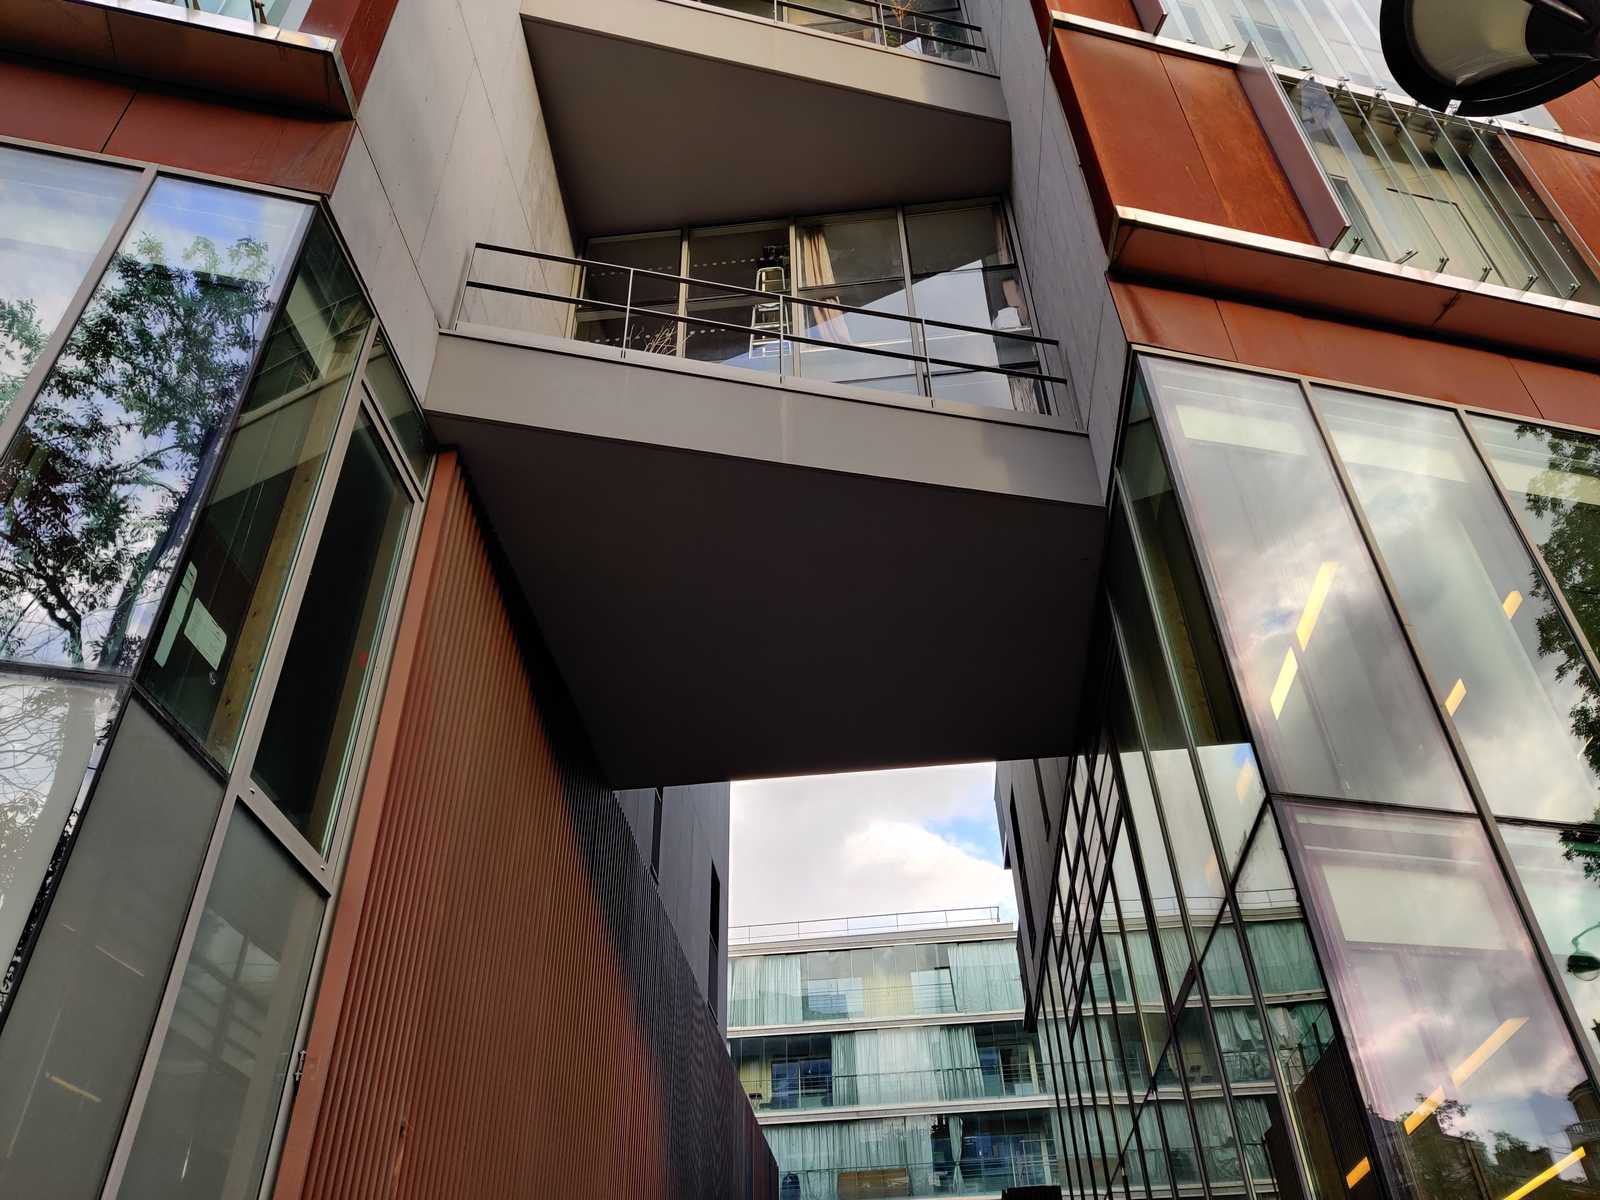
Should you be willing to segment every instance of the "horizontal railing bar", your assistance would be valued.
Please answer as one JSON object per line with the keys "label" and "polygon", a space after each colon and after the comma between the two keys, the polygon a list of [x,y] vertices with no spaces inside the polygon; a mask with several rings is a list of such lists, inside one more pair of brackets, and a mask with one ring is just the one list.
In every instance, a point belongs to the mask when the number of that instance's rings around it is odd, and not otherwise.
{"label": "horizontal railing bar", "polygon": [[[1057,347],[1059,341],[1034,334],[1016,333],[916,316],[889,313],[781,292],[764,291],[638,268],[506,247],[480,242],[474,248],[578,266],[605,266],[621,272],[632,271],[639,275],[695,286],[711,286],[723,288],[726,295],[740,294],[792,305],[807,305],[839,312],[977,334],[1000,336]],[[469,278],[465,285],[513,294],[519,290],[515,285],[502,285],[476,281]],[[615,303],[585,297],[568,295],[563,298],[570,302],[604,306]],[[533,289],[520,289],[532,295]],[[636,303],[633,311],[642,311]]]}
{"label": "horizontal railing bar", "polygon": [[[893,30],[897,32],[979,51],[986,50],[986,45],[981,43],[971,43],[931,33],[923,33],[913,28],[888,21],[878,21],[814,7],[791,0],[780,0],[780,9],[794,10],[825,17],[874,30]],[[924,19],[982,34],[981,26],[954,19],[928,17]]]}
{"label": "horizontal railing bar", "polygon": [[[1070,380],[1042,372],[933,357],[912,352],[891,351],[865,345],[818,339],[790,332],[778,332],[683,314],[655,311],[603,301],[595,301],[522,288],[469,281],[465,288],[482,290],[565,304],[585,304],[612,311],[687,323],[709,328],[770,337],[776,342],[786,342],[950,368],[952,372],[981,372],[1067,385]],[[976,330],[999,337],[1010,337],[1015,335]],[[1026,338],[1021,340],[1036,342],[1041,339]]]}

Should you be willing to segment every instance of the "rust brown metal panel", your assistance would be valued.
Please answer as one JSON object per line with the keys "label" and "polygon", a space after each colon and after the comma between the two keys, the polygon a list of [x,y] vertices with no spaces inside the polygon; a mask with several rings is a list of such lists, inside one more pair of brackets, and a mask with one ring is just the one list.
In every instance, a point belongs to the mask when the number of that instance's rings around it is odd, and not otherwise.
{"label": "rust brown metal panel", "polygon": [[1600,429],[1600,376],[1568,367],[1525,360],[1513,360],[1513,365],[1541,415],[1549,419],[1593,429]]}
{"label": "rust brown metal panel", "polygon": [[0,134],[93,152],[102,151],[135,93],[131,85],[85,71],[77,71],[13,56],[0,56]]}
{"label": "rust brown metal panel", "polygon": [[528,659],[527,634],[501,592],[493,557],[453,455],[444,457],[436,474],[310,1035],[313,1070],[296,1098],[275,1197],[357,1198],[518,1197],[537,1195],[660,1196],[717,1195],[775,1195],[777,1172],[676,943],[621,815]]}
{"label": "rust brown metal panel", "polygon": [[1111,291],[1128,340],[1214,358],[1229,360],[1237,357],[1214,298],[1121,281],[1111,281]]}
{"label": "rust brown metal panel", "polygon": [[1561,97],[1547,103],[1546,107],[1555,118],[1563,131],[1577,137],[1600,141],[1600,83],[1590,82]]}
{"label": "rust brown metal panel", "polygon": [[[1232,223],[1163,61],[1165,56],[1146,47],[1070,29],[1058,28],[1056,42],[1064,69],[1056,74],[1071,117],[1075,110],[1074,133],[1081,157],[1093,156],[1113,203],[1221,225]],[[1246,106],[1248,120],[1259,130]]]}
{"label": "rust brown metal panel", "polygon": [[1592,269],[1600,263],[1600,156],[1531,138],[1507,136],[1505,143],[1545,205],[1560,218],[1570,234],[1576,238]]}
{"label": "rust brown metal panel", "polygon": [[363,94],[397,4],[399,0],[314,0],[301,25],[301,31],[335,38],[339,43],[339,51],[357,101]]}
{"label": "rust brown metal panel", "polygon": [[1251,364],[1524,415],[1539,415],[1532,399],[1508,356],[1486,350],[1224,300],[1218,307],[1240,362]]}
{"label": "rust brown metal panel", "polygon": [[303,117],[209,102],[202,99],[144,88],[135,94],[105,146],[106,152],[248,181],[326,194],[332,190],[355,129],[353,120]]}
{"label": "rust brown metal panel", "polygon": [[1161,59],[1226,215],[1223,224],[1269,236],[1307,242],[1316,240],[1300,205],[1237,77],[1237,72],[1229,66],[1175,55],[1161,55]]}

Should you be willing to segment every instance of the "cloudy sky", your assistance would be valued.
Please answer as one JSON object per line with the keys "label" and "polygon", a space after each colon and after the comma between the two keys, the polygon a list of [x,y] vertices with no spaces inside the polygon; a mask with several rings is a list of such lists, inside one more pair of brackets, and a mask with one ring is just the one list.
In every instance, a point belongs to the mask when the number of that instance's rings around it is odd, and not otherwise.
{"label": "cloudy sky", "polygon": [[736,925],[974,906],[1001,905],[1005,919],[1015,919],[1015,903],[1009,871],[1003,869],[993,800],[994,766],[986,764],[759,781],[733,784],[730,877],[730,925]]}

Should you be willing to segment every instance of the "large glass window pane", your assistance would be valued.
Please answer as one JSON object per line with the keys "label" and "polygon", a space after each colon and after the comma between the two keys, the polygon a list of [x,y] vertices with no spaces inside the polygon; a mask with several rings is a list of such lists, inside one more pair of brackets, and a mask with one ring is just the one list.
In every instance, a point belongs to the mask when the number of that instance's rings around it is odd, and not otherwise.
{"label": "large glass window pane", "polygon": [[1600,844],[1593,831],[1502,825],[1502,833],[1547,946],[1579,1018],[1591,1038],[1600,1044]]}
{"label": "large glass window pane", "polygon": [[1319,388],[1317,399],[1387,565],[1440,701],[1456,726],[1490,806],[1500,814],[1578,821],[1594,818],[1600,778],[1600,748],[1586,729],[1600,696],[1596,682],[1453,411]]}
{"label": "large glass window pane", "polygon": [[1473,818],[1408,816],[1386,812],[1291,805],[1286,831],[1305,867],[1308,899],[1334,950],[1330,968],[1367,1089],[1366,1104],[1392,1157],[1401,1190],[1422,1200],[1495,1200],[1554,1184],[1551,1196],[1600,1196],[1567,1129],[1595,1109],[1593,1086],[1576,1054],[1480,823]]}
{"label": "large glass window pane", "polygon": [[[780,337],[786,317],[784,298],[792,284],[788,223],[769,223],[690,232],[688,275],[698,282],[688,286],[688,315],[739,327],[733,329],[691,324],[685,326],[686,357],[763,371],[778,371],[784,347]],[[751,290],[769,295],[750,295]]]}
{"label": "large glass window pane", "polygon": [[998,266],[1013,263],[1003,207],[993,202],[968,206],[907,213],[905,220],[912,270],[918,277],[942,272]]}
{"label": "large glass window pane", "polygon": [[231,817],[119,1195],[134,1200],[246,1198],[257,1195],[290,1065],[291,1053],[324,909],[323,897],[245,808],[238,807]]}
{"label": "large glass window pane", "polygon": [[[1226,884],[1203,807],[1185,721],[1178,704],[1128,526],[1125,506],[1119,504],[1112,520],[1107,569],[1108,583],[1125,646],[1130,687],[1141,723],[1172,859],[1181,885],[1186,909],[1197,930],[1207,928],[1221,908]],[[1160,833],[1139,824],[1141,844]]]}
{"label": "large glass window pane", "polygon": [[0,675],[0,964],[9,963],[23,933],[31,907],[105,737],[117,692],[103,686],[72,683],[26,675]]}
{"label": "large glass window pane", "polygon": [[1228,666],[1215,632],[1176,495],[1159,447],[1142,380],[1136,382],[1120,467],[1121,484],[1150,578],[1153,603],[1174,660],[1180,695],[1185,708],[1225,858],[1225,871],[1232,872],[1265,793],[1248,733],[1235,701]]}
{"label": "large glass window pane", "polygon": [[364,412],[352,434],[255,760],[254,779],[318,850],[328,850],[348,753],[368,683],[373,657],[412,502]]}
{"label": "large glass window pane", "polygon": [[[576,340],[653,353],[670,354],[677,353],[679,323],[669,315],[653,316],[649,313],[676,314],[679,304],[682,243],[681,234],[675,232],[601,239],[590,242],[586,256],[596,264],[583,268],[582,296],[590,303],[578,303],[573,336]],[[637,311],[627,318],[623,310],[631,304]]]}
{"label": "large glass window pane", "polygon": [[1213,585],[1219,617],[1266,766],[1278,790],[1467,810],[1471,806],[1436,715],[1406,649],[1401,631],[1297,385],[1288,381],[1154,359],[1143,362],[1152,402],[1202,561]]}
{"label": "large glass window pane", "polygon": [[381,327],[374,340],[365,365],[364,378],[379,407],[386,416],[400,446],[418,480],[426,482],[433,452],[433,444],[423,415],[406,382]]}
{"label": "large glass window pane", "polygon": [[207,505],[200,518],[174,597],[141,675],[144,683],[165,708],[224,765],[230,765],[306,520],[316,493],[372,313],[330,227],[320,217],[310,232],[300,266],[242,409]]}
{"label": "large glass window pane", "polygon": [[87,1200],[98,1197],[166,982],[221,802],[222,786],[140,703],[128,704],[62,880],[0,1036],[0,1196]]}
{"label": "large glass window pane", "polygon": [[0,145],[0,416],[6,411],[60,320],[134,188],[141,179],[137,170]]}
{"label": "large glass window pane", "polygon": [[297,201],[165,177],[157,182],[42,386],[0,468],[0,655],[37,662],[124,671],[132,668],[176,562],[176,549],[190,518],[190,488],[227,427],[310,207]]}

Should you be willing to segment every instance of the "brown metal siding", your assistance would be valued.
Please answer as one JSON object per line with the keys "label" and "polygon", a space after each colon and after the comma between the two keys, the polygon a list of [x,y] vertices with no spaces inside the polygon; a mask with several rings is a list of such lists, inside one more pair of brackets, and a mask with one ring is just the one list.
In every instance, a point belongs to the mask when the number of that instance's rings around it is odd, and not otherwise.
{"label": "brown metal siding", "polygon": [[558,681],[542,662],[537,639],[501,594],[495,562],[456,460],[446,455],[436,474],[308,1047],[311,1068],[297,1095],[275,1196],[299,1197],[773,1196],[775,1168],[620,811],[595,769]]}

